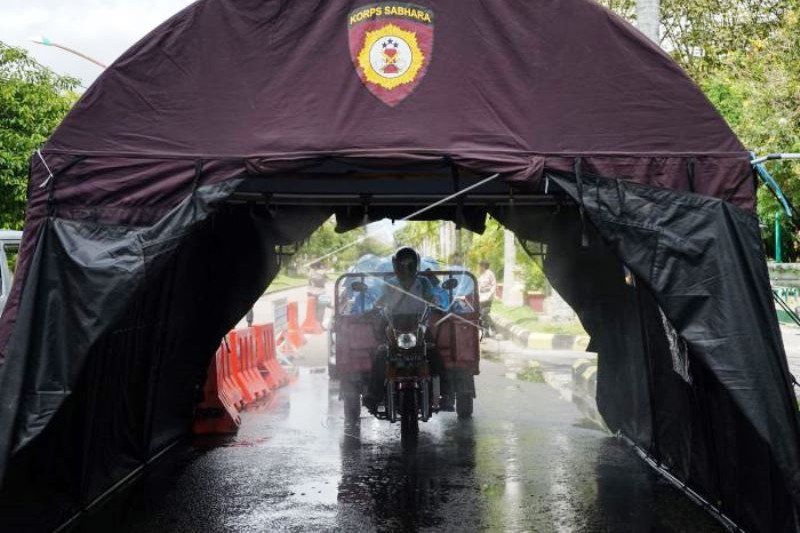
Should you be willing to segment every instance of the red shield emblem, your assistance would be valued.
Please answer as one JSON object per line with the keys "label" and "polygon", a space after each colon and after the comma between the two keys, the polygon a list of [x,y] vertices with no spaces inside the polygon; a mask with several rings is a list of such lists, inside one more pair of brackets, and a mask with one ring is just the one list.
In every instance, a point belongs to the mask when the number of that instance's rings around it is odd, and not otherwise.
{"label": "red shield emblem", "polygon": [[395,106],[414,91],[426,73],[433,52],[433,11],[427,8],[407,3],[387,2],[362,6],[351,11],[348,18],[350,52],[357,73],[362,81],[372,93],[387,105]]}

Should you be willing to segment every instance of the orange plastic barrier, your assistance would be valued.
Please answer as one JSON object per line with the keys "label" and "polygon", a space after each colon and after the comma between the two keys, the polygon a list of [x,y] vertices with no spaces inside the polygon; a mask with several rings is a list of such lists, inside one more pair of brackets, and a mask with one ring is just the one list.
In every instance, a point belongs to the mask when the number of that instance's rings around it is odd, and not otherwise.
{"label": "orange plastic barrier", "polygon": [[254,391],[258,399],[262,399],[271,395],[271,388],[267,382],[263,378],[258,367],[258,350],[257,333],[254,327],[250,327],[245,330],[241,331],[239,337],[240,341],[240,345],[243,349],[242,354],[242,358],[244,362],[244,367],[243,372],[251,391]]}
{"label": "orange plastic barrier", "polygon": [[287,306],[287,330],[283,333],[284,345],[288,345],[288,347],[291,351],[295,351],[306,343],[304,336],[299,325],[298,306],[297,302],[290,302]]}
{"label": "orange plastic barrier", "polygon": [[281,384],[279,376],[275,375],[269,367],[267,362],[271,354],[274,356],[276,348],[273,325],[267,324],[265,325],[257,325],[253,326],[257,345],[256,351],[257,355],[257,363],[259,371],[265,381],[272,390],[279,388]]}
{"label": "orange plastic barrier", "polygon": [[246,355],[246,359],[247,363],[245,371],[248,377],[248,381],[257,392],[260,398],[270,396],[272,389],[261,374],[258,365],[258,347],[257,332],[255,327],[251,327],[246,330],[248,349]]}
{"label": "orange plastic barrier", "polygon": [[255,399],[255,393],[251,392],[241,371],[239,343],[238,335],[236,331],[231,331],[228,335],[230,346],[229,363],[230,361],[231,378],[241,392],[245,405],[253,403]]}
{"label": "orange plastic barrier", "polygon": [[204,389],[204,397],[196,409],[194,424],[195,434],[236,433],[241,422],[237,412],[251,406],[263,407],[275,398],[271,391],[295,381],[283,368],[277,360],[276,341],[272,323],[229,332],[223,340],[210,365]]}
{"label": "orange plastic barrier", "polygon": [[255,340],[252,333],[252,327],[247,329],[231,331],[228,336],[230,340],[231,348],[230,360],[233,376],[242,393],[246,404],[252,404],[269,394],[269,390],[265,382],[255,370]]}
{"label": "orange plastic barrier", "polygon": [[236,409],[240,411],[244,409],[245,399],[239,386],[234,376],[234,369],[232,361],[235,342],[228,335],[223,339],[223,343],[220,348],[221,352],[220,364],[221,372],[219,376],[220,391]]}
{"label": "orange plastic barrier", "polygon": [[197,434],[224,434],[237,432],[241,421],[234,401],[225,389],[224,384],[225,361],[227,352],[223,344],[216,352],[210,363],[204,390],[203,400],[196,408],[193,426],[193,432]]}
{"label": "orange plastic barrier", "polygon": [[278,361],[274,328],[272,323],[229,332],[217,350],[210,364],[204,390],[203,400],[196,408],[193,431],[200,434],[236,433],[241,422],[237,411],[243,411],[245,407],[257,405],[261,408],[275,398],[271,391],[295,381],[283,368]]}
{"label": "orange plastic barrier", "polygon": [[313,334],[322,334],[324,330],[316,315],[317,302],[318,300],[317,296],[309,295],[307,299],[307,308],[304,322],[301,327],[301,329],[304,333]]}
{"label": "orange plastic barrier", "polygon": [[272,324],[252,326],[255,333],[257,360],[257,364],[262,376],[272,389],[287,385],[291,380],[288,374],[286,373],[277,360],[276,353],[276,346],[274,334],[274,329]]}

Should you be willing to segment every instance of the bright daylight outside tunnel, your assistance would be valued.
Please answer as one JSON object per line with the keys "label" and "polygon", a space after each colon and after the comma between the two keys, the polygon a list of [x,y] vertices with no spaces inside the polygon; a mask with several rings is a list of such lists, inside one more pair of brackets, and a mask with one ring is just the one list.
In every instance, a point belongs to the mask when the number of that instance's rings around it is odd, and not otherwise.
{"label": "bright daylight outside tunnel", "polygon": [[797,405],[773,301],[755,205],[757,181],[749,153],[696,85],[664,51],[604,7],[582,0],[531,2],[418,2],[199,0],[160,25],[104,70],[30,162],[27,213],[14,284],[0,320],[0,529],[8,531],[95,530],[514,530],[693,530],[798,531],[800,451]]}

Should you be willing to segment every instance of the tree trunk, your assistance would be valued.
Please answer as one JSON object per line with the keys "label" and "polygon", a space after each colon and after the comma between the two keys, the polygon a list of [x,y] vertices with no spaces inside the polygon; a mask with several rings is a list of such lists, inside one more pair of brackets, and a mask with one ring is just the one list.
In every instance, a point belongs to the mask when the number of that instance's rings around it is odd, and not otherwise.
{"label": "tree trunk", "polygon": [[639,29],[647,36],[656,43],[660,45],[659,28],[660,30],[660,0],[637,0],[637,19]]}

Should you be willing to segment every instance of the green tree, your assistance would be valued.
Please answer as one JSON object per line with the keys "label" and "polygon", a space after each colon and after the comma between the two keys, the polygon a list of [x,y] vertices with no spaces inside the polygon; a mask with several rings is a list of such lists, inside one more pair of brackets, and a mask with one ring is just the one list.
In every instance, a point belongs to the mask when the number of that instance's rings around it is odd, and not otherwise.
{"label": "green tree", "polygon": [[23,225],[26,199],[29,160],[32,154],[47,138],[66,115],[77,98],[75,91],[79,84],[77,79],[56,74],[33,60],[25,51],[0,42],[0,227],[19,229]]}
{"label": "green tree", "polygon": [[[698,81],[710,73],[730,68],[732,60],[745,56],[749,59],[757,59],[758,49],[756,43],[769,38],[776,29],[781,27],[785,17],[797,0],[660,0],[661,22],[661,45]],[[636,0],[597,0],[602,4],[632,23],[636,23]]]}
{"label": "green tree", "polygon": [[293,264],[297,267],[306,264],[316,259],[324,257],[329,266],[339,271],[344,271],[360,257],[366,254],[372,254],[378,256],[386,256],[392,253],[392,246],[374,238],[368,238],[365,226],[342,233],[337,233],[335,217],[331,217],[316,230],[299,248]]}
{"label": "green tree", "polygon": [[744,55],[748,57],[748,62],[757,59],[757,43],[767,38],[779,27],[792,2],[784,0],[662,0],[662,15],[663,45],[698,82],[706,75],[721,70],[728,70],[732,64]]}
{"label": "green tree", "polygon": [[602,5],[603,5],[630,22],[635,24],[636,18],[636,0],[596,0]]}
{"label": "green tree", "polygon": [[[398,246],[403,245],[411,246],[417,249],[422,249],[426,241],[429,241],[438,244],[439,240],[439,231],[442,221],[413,221],[407,223],[395,233],[395,241]],[[438,260],[445,261],[447,258],[440,258]]]}
{"label": "green tree", "polygon": [[[800,4],[796,1],[788,2],[780,18],[780,24],[774,26],[767,36],[754,38],[747,47],[729,53],[723,66],[703,76],[698,82],[746,146],[760,155],[772,152],[800,152],[800,44],[796,38],[800,29]],[[769,164],[770,170],[788,197],[796,204],[800,199],[800,164],[789,162]],[[764,235],[768,252],[773,253],[774,220],[781,207],[765,187],[760,187],[758,194],[758,213],[765,229]],[[790,221],[784,216],[782,233],[786,259],[797,260],[799,253],[796,228],[792,228]]]}
{"label": "green tree", "polygon": [[[485,259],[490,262],[490,267],[501,281],[503,276],[505,259],[504,254],[504,228],[498,221],[491,217],[487,220],[486,229],[483,234],[474,236],[466,255],[466,266],[476,272],[480,261]],[[527,290],[532,291],[542,291],[545,287],[545,276],[542,269],[541,258],[537,257],[531,257],[518,243],[516,257],[517,265],[521,268],[523,281]]]}
{"label": "green tree", "polygon": [[467,250],[464,258],[466,263],[465,266],[473,271],[477,271],[478,265],[481,260],[487,260],[490,264],[490,266],[497,276],[502,278],[504,262],[504,235],[503,228],[498,221],[493,218],[489,217],[486,223],[486,228],[483,234],[474,236],[471,245]]}

